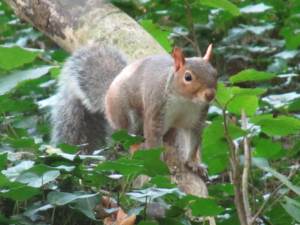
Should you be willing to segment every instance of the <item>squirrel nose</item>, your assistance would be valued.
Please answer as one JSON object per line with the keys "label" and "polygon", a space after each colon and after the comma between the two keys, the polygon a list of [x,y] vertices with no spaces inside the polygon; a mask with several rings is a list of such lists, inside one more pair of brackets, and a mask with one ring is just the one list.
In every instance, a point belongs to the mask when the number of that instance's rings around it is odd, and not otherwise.
{"label": "squirrel nose", "polygon": [[213,89],[207,89],[204,94],[205,97],[208,102],[212,101],[214,99],[215,95],[215,90]]}

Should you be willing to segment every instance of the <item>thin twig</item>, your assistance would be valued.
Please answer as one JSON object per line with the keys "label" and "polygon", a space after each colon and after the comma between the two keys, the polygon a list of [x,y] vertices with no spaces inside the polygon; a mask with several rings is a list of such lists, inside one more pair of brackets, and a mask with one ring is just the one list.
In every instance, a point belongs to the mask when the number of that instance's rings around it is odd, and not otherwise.
{"label": "thin twig", "polygon": [[[249,191],[248,185],[249,183],[248,182],[250,169],[251,161],[251,157],[249,145],[249,141],[247,135],[248,134],[246,134],[243,141],[244,147],[244,165],[242,177],[242,186],[243,200],[246,216],[248,224],[251,224],[252,214],[251,215],[251,210],[249,202],[248,189]],[[246,115],[244,110],[242,110],[241,117],[242,128],[243,130],[247,130],[247,120]]]}
{"label": "thin twig", "polygon": [[[281,195],[277,198],[270,204],[268,204],[274,197],[275,196],[276,196],[278,192],[284,185],[283,183],[280,183],[271,193],[266,201],[264,201],[260,208],[258,210],[252,218],[251,220],[251,224],[253,224],[256,220],[262,213],[264,211],[269,207],[271,206],[280,199],[281,199],[284,194]],[[297,171],[297,169],[291,169],[290,174],[289,172],[288,179],[289,179],[294,176]]]}
{"label": "thin twig", "polygon": [[237,150],[235,145],[233,142],[232,138],[230,137],[227,118],[226,108],[223,108],[223,114],[224,130],[224,134],[230,148],[230,162],[232,177],[232,181],[234,188],[235,195],[234,198],[235,203],[239,220],[241,225],[248,225],[247,220],[246,214],[244,206],[242,190],[241,183],[241,173],[239,165]]}
{"label": "thin twig", "polygon": [[185,5],[187,21],[189,28],[191,32],[192,38],[195,41],[193,41],[196,52],[199,57],[201,57],[201,53],[200,48],[197,41],[197,37],[194,27],[193,19],[191,9],[189,0],[186,0],[184,1]]}

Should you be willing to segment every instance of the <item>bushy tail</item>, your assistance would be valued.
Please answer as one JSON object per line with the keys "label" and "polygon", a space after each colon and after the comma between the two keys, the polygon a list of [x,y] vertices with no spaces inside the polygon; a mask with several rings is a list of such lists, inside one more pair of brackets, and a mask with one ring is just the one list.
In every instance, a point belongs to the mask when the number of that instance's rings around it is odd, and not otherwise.
{"label": "bushy tail", "polygon": [[60,76],[58,92],[56,96],[56,100],[51,112],[52,120],[52,144],[65,143],[75,145],[82,145],[84,150],[93,150],[103,144],[107,135],[107,129],[108,125],[104,117],[104,100],[106,91],[114,78],[126,65],[126,61],[123,55],[117,49],[110,47],[105,47],[99,44],[92,44],[77,51],[67,60]]}

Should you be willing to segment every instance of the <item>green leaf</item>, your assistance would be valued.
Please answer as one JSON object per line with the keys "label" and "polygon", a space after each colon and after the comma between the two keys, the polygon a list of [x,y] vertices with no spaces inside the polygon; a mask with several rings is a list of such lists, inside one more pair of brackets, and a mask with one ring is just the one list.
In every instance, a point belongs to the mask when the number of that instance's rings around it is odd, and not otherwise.
{"label": "green leaf", "polygon": [[17,112],[23,112],[36,110],[37,106],[34,104],[32,100],[22,99],[24,100],[14,99],[11,98],[7,95],[3,95],[1,96],[0,97],[0,105],[1,105],[0,109],[0,113]]}
{"label": "green leaf", "polygon": [[207,198],[198,198],[196,201],[191,203],[190,206],[192,213],[193,216],[215,216],[219,214],[225,210],[220,206],[219,206],[215,200]]}
{"label": "green leaf", "polygon": [[276,77],[276,75],[272,73],[267,72],[257,71],[253,69],[246,69],[248,70],[244,70],[235,75],[230,77],[230,80],[233,84],[238,83],[249,81],[260,81],[269,80],[275,77]]}
{"label": "green leaf", "polygon": [[231,14],[235,16],[236,16],[240,15],[240,11],[238,7],[234,4],[227,0],[198,0],[199,3],[203,5],[215,8],[221,8],[226,11],[227,11]]}
{"label": "green leaf", "polygon": [[59,206],[65,205],[75,201],[79,199],[85,199],[100,195],[97,193],[93,194],[81,193],[73,193],[59,192],[53,191],[49,193],[47,197],[48,202],[54,205]]}
{"label": "green leaf", "polygon": [[291,217],[282,206],[280,203],[277,203],[269,210],[265,213],[268,219],[269,222],[270,220],[270,224],[275,225],[282,225],[293,224],[293,220]]}
{"label": "green leaf", "polygon": [[45,166],[46,165],[37,165],[24,172],[17,177],[16,180],[17,181],[21,183],[26,184],[29,186],[38,188],[48,183],[53,181],[58,177],[60,176],[60,172],[57,170],[53,170],[53,168]]}
{"label": "green leaf", "polygon": [[272,7],[267,5],[263,3],[258,3],[260,4],[249,5],[242,8],[241,8],[240,12],[243,13],[247,14],[252,13],[262,13],[272,8]]}
{"label": "green leaf", "polygon": [[11,182],[4,188],[0,191],[0,196],[12,199],[16,201],[23,201],[27,200],[40,193],[40,190],[36,188],[26,186],[26,185],[15,182]]}
{"label": "green leaf", "polygon": [[98,165],[95,169],[95,170],[100,172],[107,171],[115,171],[121,173],[122,175],[129,176],[135,175],[136,176],[140,174],[141,174],[144,169],[144,166],[142,161],[138,160],[132,160],[125,158],[120,158],[120,159],[112,161],[106,161]]}
{"label": "green leaf", "polygon": [[223,171],[227,168],[228,164],[228,151],[229,153],[228,145],[225,139],[223,123],[221,118],[218,118],[214,120],[213,119],[212,124],[205,128],[203,135],[202,153],[203,161],[208,167],[208,170],[209,174],[215,174]]}
{"label": "green leaf", "polygon": [[181,208],[185,208],[187,207],[191,209],[193,217],[194,216],[215,216],[219,214],[225,210],[220,206],[217,203],[214,199],[208,198],[204,198],[191,195],[187,195],[179,199],[175,204],[175,205]]}
{"label": "green leaf", "polygon": [[216,98],[217,103],[219,103],[221,107],[222,107],[226,106],[229,101],[235,97],[239,95],[248,95],[259,96],[265,93],[266,91],[266,89],[260,88],[249,88],[231,87],[226,87],[224,84],[224,83],[219,82],[218,84]]}
{"label": "green leaf", "polygon": [[120,143],[124,148],[129,149],[132,145],[137,144],[138,144],[144,141],[144,138],[140,136],[137,136],[128,134],[126,130],[121,130],[114,132],[112,135],[112,139],[116,142]]}
{"label": "green leaf", "polygon": [[165,30],[163,30],[158,26],[151,21],[153,20],[140,20],[140,23],[144,29],[148,31],[153,37],[153,38],[157,40],[160,45],[168,52],[172,51],[172,47],[169,39],[168,38],[169,34],[170,36],[170,32]]}
{"label": "green leaf", "polygon": [[53,68],[53,66],[43,66],[38,68],[20,71],[14,72],[8,75],[0,77],[0,95],[4,94],[9,91],[13,88],[17,86],[17,84],[23,81],[30,79],[35,79],[40,77],[48,73],[51,68]]}
{"label": "green leaf", "polygon": [[40,212],[46,211],[50,209],[54,208],[54,206],[50,204],[44,204],[38,203],[40,204],[35,204],[27,208],[27,209],[24,213],[24,215],[33,220],[34,220],[34,217],[35,219],[37,213]]}
{"label": "green leaf", "polygon": [[81,212],[89,218],[93,220],[97,220],[96,219],[95,215],[94,210],[99,203],[100,201],[100,197],[97,195],[91,197],[78,199],[74,201],[74,206],[71,207],[78,210]]}
{"label": "green leaf", "polygon": [[172,188],[176,187],[176,185],[172,183],[171,184],[170,178],[166,177],[167,176],[163,176],[157,175],[159,176],[156,176],[150,179],[152,180],[149,182],[159,188]]}
{"label": "green leaf", "polygon": [[260,125],[262,131],[268,135],[271,136],[286,136],[292,134],[296,134],[300,132],[300,120],[294,117],[288,116],[283,116],[273,117],[273,116],[269,114],[264,114],[266,115],[259,115],[252,118],[251,117],[251,122],[256,123],[254,124]]}
{"label": "green leaf", "polygon": [[255,163],[255,161],[254,160],[254,164],[259,168],[266,172],[270,173],[276,178],[279,180],[286,186],[295,193],[300,196],[300,187],[295,185],[290,182],[288,177],[279,173],[275,170],[269,167],[265,166],[260,166],[260,165]]}
{"label": "green leaf", "polygon": [[146,188],[148,189],[137,190],[127,193],[128,196],[130,196],[130,198],[136,201],[143,203],[149,202],[149,199],[153,200],[173,193],[180,193],[178,189],[176,188],[169,189],[163,188]]}
{"label": "green leaf", "polygon": [[259,137],[255,138],[252,141],[255,147],[253,154],[256,157],[261,157],[269,159],[277,159],[283,156],[284,154],[284,152],[281,146],[281,144],[271,141],[273,140],[262,138],[257,138]]}
{"label": "green leaf", "polygon": [[169,175],[169,171],[167,166],[166,165],[161,159],[162,150],[160,149],[149,149],[142,151],[138,151],[133,155],[133,159],[142,161],[144,166],[144,170],[145,174],[149,176],[162,175]]}
{"label": "green leaf", "polygon": [[211,196],[218,196],[219,199],[224,200],[224,197],[233,196],[234,194],[234,188],[232,184],[228,183],[223,183],[219,184],[214,184],[209,186],[209,192]]}
{"label": "green leaf", "polygon": [[0,155],[0,171],[4,170],[6,166],[7,162],[7,153],[3,153],[1,154]]}
{"label": "green leaf", "polygon": [[28,170],[28,169],[32,168],[35,162],[30,160],[23,160],[15,166],[11,167],[10,167],[7,169],[2,171],[2,175],[3,174],[8,178],[13,181],[24,171]]}
{"label": "green leaf", "polygon": [[289,112],[300,112],[300,98],[296,98],[298,99],[295,99],[291,102],[289,103],[287,108]]}
{"label": "green leaf", "polygon": [[290,198],[286,196],[284,198],[285,202],[281,204],[282,206],[290,216],[294,218],[297,222],[300,222],[300,202]]}
{"label": "green leaf", "polygon": [[7,225],[18,224],[18,222],[16,220],[12,219],[10,219],[0,213],[0,224],[3,225]]}
{"label": "green leaf", "polygon": [[228,111],[237,115],[241,115],[241,111],[244,110],[246,114],[246,116],[250,116],[254,115],[258,107],[258,100],[257,96],[253,95],[237,95],[229,102],[227,107]]}
{"label": "green leaf", "polygon": [[37,51],[30,50],[15,46],[13,47],[8,47],[0,46],[0,69],[6,70],[10,70],[23,66],[23,65],[34,61],[35,59],[40,53],[41,52]]}
{"label": "green leaf", "polygon": [[231,88],[230,87],[226,87],[224,84],[224,83],[219,82],[217,87],[216,100],[223,108],[226,105],[229,100],[233,98],[234,94]]}
{"label": "green leaf", "polygon": [[159,224],[155,221],[144,220],[146,221],[142,221],[137,225],[157,225]]}

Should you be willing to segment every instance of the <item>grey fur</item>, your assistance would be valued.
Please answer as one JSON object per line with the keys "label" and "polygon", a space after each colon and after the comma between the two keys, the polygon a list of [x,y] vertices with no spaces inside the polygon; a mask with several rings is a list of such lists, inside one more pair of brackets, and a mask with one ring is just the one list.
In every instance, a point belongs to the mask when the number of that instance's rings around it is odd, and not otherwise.
{"label": "grey fur", "polygon": [[75,145],[84,145],[83,149],[90,151],[99,147],[99,145],[104,143],[106,137],[109,132],[108,125],[104,117],[104,99],[106,91],[116,75],[125,67],[127,63],[124,56],[118,50],[113,47],[109,47],[94,43],[78,50],[69,58],[65,64],[59,79],[59,85],[55,103],[52,107],[51,115],[52,129],[52,144],[65,143]]}

